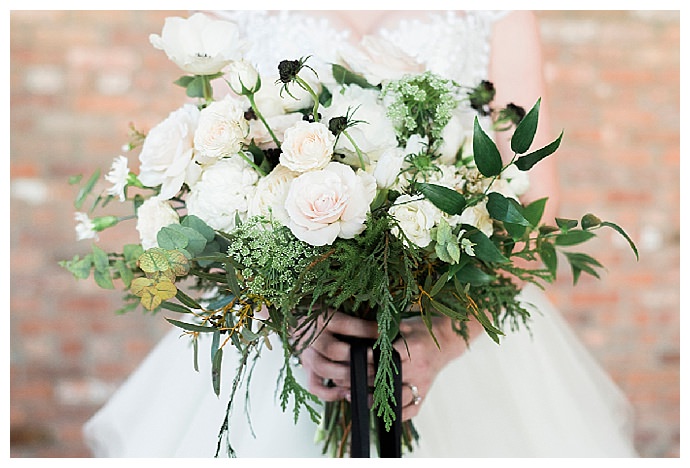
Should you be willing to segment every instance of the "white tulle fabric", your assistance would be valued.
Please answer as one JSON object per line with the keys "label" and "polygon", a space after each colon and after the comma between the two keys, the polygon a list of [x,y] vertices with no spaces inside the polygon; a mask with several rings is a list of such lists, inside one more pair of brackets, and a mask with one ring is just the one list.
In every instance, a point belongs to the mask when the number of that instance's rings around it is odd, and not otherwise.
{"label": "white tulle fabric", "polygon": [[[507,335],[500,346],[482,335],[465,354],[447,366],[437,378],[414,421],[420,434],[419,446],[407,457],[637,457],[632,441],[632,411],[624,395],[573,334],[559,314],[538,288],[528,285],[522,294],[524,300],[535,307],[530,329]],[[112,397],[84,426],[84,436],[95,457],[213,457],[236,363],[230,347],[224,358],[224,377],[220,398],[213,394],[207,344],[200,343],[200,371],[195,373],[188,340],[172,329]],[[254,371],[249,392],[249,405],[245,405],[244,392],[237,398],[230,424],[231,441],[239,457],[322,457],[319,445],[314,443],[316,427],[305,412],[295,424],[290,407],[283,413],[274,390],[283,360],[281,349],[265,350]],[[436,13],[422,19],[401,21],[398,27],[380,32],[436,71],[464,83],[474,84],[487,76],[491,24],[498,15],[492,12],[474,12],[464,15]],[[327,20],[292,12],[239,11],[215,13],[239,23],[252,46],[248,57],[264,73],[281,60],[313,54],[327,61],[336,59],[333,44],[349,39],[347,32],[335,29]]]}

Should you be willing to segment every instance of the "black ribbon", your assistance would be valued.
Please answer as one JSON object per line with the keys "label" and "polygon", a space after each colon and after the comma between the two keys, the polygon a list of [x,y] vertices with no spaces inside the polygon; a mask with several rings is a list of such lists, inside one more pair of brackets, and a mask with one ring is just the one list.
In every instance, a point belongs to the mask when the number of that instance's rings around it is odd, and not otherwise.
{"label": "black ribbon", "polygon": [[[368,402],[367,354],[368,348],[373,348],[374,340],[348,336],[338,336],[344,341],[350,344],[351,390],[351,415],[352,419],[351,438],[351,458],[370,458],[370,412]],[[394,371],[394,391],[395,403],[393,407],[395,414],[395,419],[391,428],[387,431],[382,417],[376,416],[376,427],[379,445],[379,454],[381,458],[401,458],[402,412],[400,403],[402,398],[402,373],[400,356],[396,350],[392,350]],[[380,350],[377,348],[373,350],[375,367],[377,370],[380,359]]]}

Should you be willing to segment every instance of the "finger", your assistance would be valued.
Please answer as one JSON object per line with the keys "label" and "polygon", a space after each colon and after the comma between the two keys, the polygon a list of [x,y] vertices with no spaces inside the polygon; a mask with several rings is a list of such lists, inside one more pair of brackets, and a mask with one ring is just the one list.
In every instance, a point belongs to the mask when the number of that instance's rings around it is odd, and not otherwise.
{"label": "finger", "polygon": [[338,312],[333,315],[333,316],[328,325],[329,332],[350,336],[354,336],[364,338],[376,339],[378,335],[378,327],[376,322],[357,318]]}
{"label": "finger", "polygon": [[319,352],[323,356],[332,361],[341,362],[349,361],[350,351],[350,345],[334,337],[329,333],[324,333],[317,338],[311,346],[311,347]]}
{"label": "finger", "polygon": [[345,363],[339,363],[331,361],[323,356],[315,350],[311,348],[307,348],[301,355],[302,365],[311,371],[324,379],[339,380],[349,380],[350,374],[349,365]]}
{"label": "finger", "polygon": [[343,399],[348,392],[348,390],[337,386],[328,386],[324,384],[324,379],[316,374],[311,372],[309,375],[309,391],[323,401],[335,401]]}

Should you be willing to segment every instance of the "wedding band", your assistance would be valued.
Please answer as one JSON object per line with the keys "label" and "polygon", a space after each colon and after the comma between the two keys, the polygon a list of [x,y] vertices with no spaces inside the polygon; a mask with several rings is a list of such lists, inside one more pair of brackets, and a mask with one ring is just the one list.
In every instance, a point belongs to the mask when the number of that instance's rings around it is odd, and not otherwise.
{"label": "wedding band", "polygon": [[422,402],[422,398],[419,393],[417,386],[414,385],[409,383],[405,383],[405,384],[410,390],[412,394],[413,399],[411,403],[411,404],[418,405]]}

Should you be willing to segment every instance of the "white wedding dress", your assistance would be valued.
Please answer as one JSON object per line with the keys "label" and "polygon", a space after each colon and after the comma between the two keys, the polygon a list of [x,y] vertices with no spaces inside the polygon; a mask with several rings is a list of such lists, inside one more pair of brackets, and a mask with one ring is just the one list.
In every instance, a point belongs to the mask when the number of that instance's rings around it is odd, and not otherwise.
{"label": "white wedding dress", "polygon": [[[637,457],[632,441],[632,412],[624,395],[579,342],[538,287],[528,286],[523,292],[524,300],[536,307],[530,329],[508,334],[498,346],[486,336],[477,338],[470,350],[447,366],[437,378],[414,421],[420,435],[419,444],[410,457]],[[212,389],[207,345],[199,344],[200,372],[193,370],[193,355],[188,340],[176,329],[171,331],[111,398],[84,426],[84,436],[95,457],[213,457],[219,432],[236,363],[229,348],[224,360],[221,396],[217,398]],[[244,409],[244,392],[240,390],[230,424],[230,439],[239,457],[322,457],[319,445],[314,442],[316,428],[305,411],[295,425],[290,407],[283,413],[275,395],[278,372],[284,361],[279,347],[265,350],[254,371],[250,392],[251,432]],[[438,13],[413,22],[403,21],[395,28],[379,32],[414,56],[426,59],[430,68],[463,83],[475,84],[487,77],[490,32],[495,13],[472,12],[465,15]],[[347,40],[347,32],[338,30],[326,20],[295,12],[274,13],[244,11],[217,13],[240,24],[251,46],[247,56],[265,74],[281,60],[309,55],[333,60],[334,44]]]}

